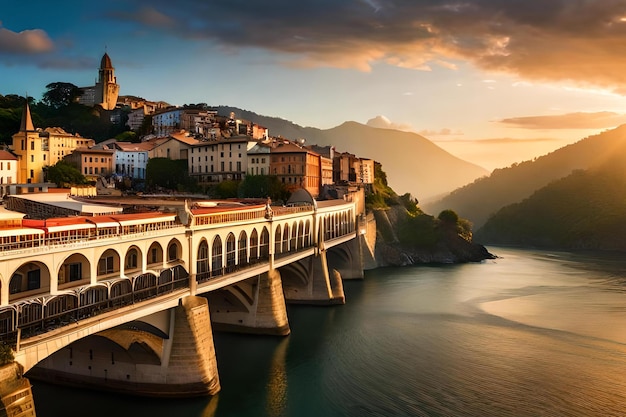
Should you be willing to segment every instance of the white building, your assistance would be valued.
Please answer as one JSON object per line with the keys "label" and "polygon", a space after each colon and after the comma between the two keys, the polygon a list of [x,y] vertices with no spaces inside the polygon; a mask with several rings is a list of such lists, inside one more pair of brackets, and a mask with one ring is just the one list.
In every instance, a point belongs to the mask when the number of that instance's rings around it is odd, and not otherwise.
{"label": "white building", "polygon": [[17,182],[17,157],[11,153],[5,150],[0,150],[0,197],[6,194],[8,190],[7,185]]}
{"label": "white building", "polygon": [[113,144],[115,149],[114,168],[116,174],[122,176],[137,179],[146,179],[146,169],[148,161],[148,153],[152,146],[150,143],[145,143],[117,142]]}
{"label": "white building", "polygon": [[250,175],[270,175],[270,156],[271,148],[269,145],[259,142],[247,151],[247,173]]}

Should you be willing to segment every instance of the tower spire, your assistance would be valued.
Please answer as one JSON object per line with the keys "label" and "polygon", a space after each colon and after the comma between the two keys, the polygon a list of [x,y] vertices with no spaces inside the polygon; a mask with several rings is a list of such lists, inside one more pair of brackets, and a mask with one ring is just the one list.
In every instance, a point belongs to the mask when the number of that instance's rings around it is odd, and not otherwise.
{"label": "tower spire", "polygon": [[20,128],[20,132],[36,131],[33,124],[29,106],[28,103],[28,97],[26,97],[24,108],[22,114]]}

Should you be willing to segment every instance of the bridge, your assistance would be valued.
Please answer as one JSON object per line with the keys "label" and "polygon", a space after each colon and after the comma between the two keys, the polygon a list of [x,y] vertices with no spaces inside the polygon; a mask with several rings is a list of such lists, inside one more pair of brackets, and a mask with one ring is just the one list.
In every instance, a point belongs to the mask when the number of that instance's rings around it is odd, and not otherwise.
{"label": "bridge", "polygon": [[41,220],[23,219],[10,221],[0,228],[0,339],[14,347],[15,359],[30,377],[145,395],[176,396],[213,395],[220,390],[212,333],[213,329],[276,335],[290,334],[285,303],[340,304],[345,302],[341,279],[362,278],[363,274],[356,201],[348,200],[306,201],[288,206],[198,203],[167,210],[140,213],[66,217]]}

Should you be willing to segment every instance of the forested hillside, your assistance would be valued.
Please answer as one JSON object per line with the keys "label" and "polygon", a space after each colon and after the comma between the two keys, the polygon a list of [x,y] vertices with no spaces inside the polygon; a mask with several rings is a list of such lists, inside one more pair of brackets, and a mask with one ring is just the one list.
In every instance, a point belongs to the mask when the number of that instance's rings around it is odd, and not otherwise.
{"label": "forested hillside", "polygon": [[542,188],[522,202],[504,207],[488,220],[485,225],[476,232],[475,238],[485,244],[501,244],[545,248],[576,249],[626,250],[626,172],[622,157],[617,157],[600,166],[587,170],[579,170]]}
{"label": "forested hillside", "polygon": [[511,204],[520,202],[531,195],[535,191],[547,185],[551,182],[567,176],[577,169],[587,169],[604,164],[615,155],[622,155],[626,161],[626,125],[586,138],[576,143],[567,146],[532,161],[527,161],[507,168],[494,170],[489,177],[481,178],[468,185],[454,191],[439,201],[423,204],[423,208],[428,212],[436,212],[449,208],[454,209],[459,215],[472,221],[475,229],[479,229],[486,222],[489,217],[501,208]]}

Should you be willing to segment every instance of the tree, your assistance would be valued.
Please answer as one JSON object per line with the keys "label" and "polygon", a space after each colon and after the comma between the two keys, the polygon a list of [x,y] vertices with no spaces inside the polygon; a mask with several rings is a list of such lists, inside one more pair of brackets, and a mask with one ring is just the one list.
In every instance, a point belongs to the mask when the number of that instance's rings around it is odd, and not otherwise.
{"label": "tree", "polygon": [[238,196],[242,198],[264,198],[269,197],[274,201],[287,200],[290,194],[285,185],[275,176],[271,175],[247,175],[243,181],[239,185]]}
{"label": "tree", "polygon": [[47,90],[43,95],[42,102],[51,107],[58,109],[67,106],[71,103],[75,102],[77,98],[81,95],[81,89],[74,84],[63,82],[54,82],[46,85]]}
{"label": "tree", "polygon": [[441,211],[437,219],[446,224],[455,225],[457,224],[459,220],[459,216],[458,215],[455,211],[450,209],[448,209]]}
{"label": "tree", "polygon": [[63,160],[61,160],[54,165],[49,167],[47,171],[47,177],[48,181],[55,183],[60,187],[65,187],[73,185],[78,185],[87,184],[88,182],[85,176],[81,174],[78,168]]}
{"label": "tree", "polygon": [[148,188],[163,188],[168,190],[187,191],[196,191],[198,187],[194,179],[189,176],[187,160],[171,160],[167,158],[150,158],[146,168],[146,184]]}
{"label": "tree", "polygon": [[224,180],[226,181],[222,181],[218,184],[212,189],[212,193],[214,193],[214,196],[218,198],[236,198],[238,189],[239,183],[238,181],[228,180]]}
{"label": "tree", "polygon": [[125,131],[115,136],[115,139],[120,142],[131,142],[136,143],[134,142],[139,142],[139,138],[136,132],[130,131]]}

